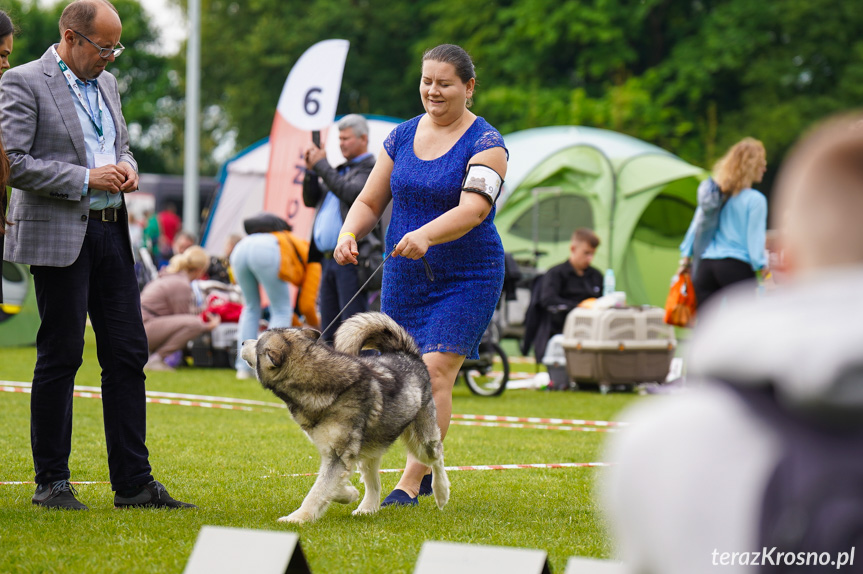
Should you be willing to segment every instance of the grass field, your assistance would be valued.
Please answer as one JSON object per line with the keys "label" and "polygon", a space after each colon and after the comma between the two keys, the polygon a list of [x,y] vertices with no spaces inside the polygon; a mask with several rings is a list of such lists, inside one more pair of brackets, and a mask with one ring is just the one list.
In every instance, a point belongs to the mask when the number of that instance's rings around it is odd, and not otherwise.
{"label": "grass field", "polygon": [[[249,412],[152,403],[148,407],[148,442],[154,474],[177,499],[196,503],[200,508],[192,511],[114,510],[109,484],[79,485],[79,499],[90,507],[90,512],[48,511],[31,505],[33,485],[0,485],[0,572],[54,572],[61,573],[141,572],[176,573],[183,571],[201,525],[214,525],[296,532],[313,573],[355,572],[411,573],[424,540],[435,540],[535,548],[547,550],[553,572],[563,572],[569,556],[608,558],[613,550],[592,491],[600,468],[573,468],[451,472],[452,492],[449,504],[440,512],[429,497],[422,499],[418,508],[387,508],[370,517],[351,517],[355,505],[332,505],[322,519],[300,528],[276,523],[277,518],[296,510],[315,478],[285,476],[317,471],[318,454],[283,408],[259,407]],[[601,461],[604,433],[494,427],[452,426],[445,444],[447,466],[503,464],[588,462]],[[611,394],[509,390],[497,398],[475,398],[461,382],[454,391],[454,413],[609,420],[637,397],[633,394]],[[0,393],[0,481],[33,481],[29,436],[29,394],[5,392]],[[148,391],[188,393],[276,402],[256,381],[237,381],[231,370],[184,368],[172,373],[155,373],[148,376]],[[108,476],[100,400],[76,397],[71,465],[73,481],[106,481]],[[0,381],[31,381],[35,355],[34,348],[2,349]],[[78,375],[77,385],[98,386],[99,372],[92,333],[88,331],[84,363]],[[397,443],[384,458],[383,469],[402,468],[405,449]],[[382,475],[384,494],[397,483],[398,473]]]}

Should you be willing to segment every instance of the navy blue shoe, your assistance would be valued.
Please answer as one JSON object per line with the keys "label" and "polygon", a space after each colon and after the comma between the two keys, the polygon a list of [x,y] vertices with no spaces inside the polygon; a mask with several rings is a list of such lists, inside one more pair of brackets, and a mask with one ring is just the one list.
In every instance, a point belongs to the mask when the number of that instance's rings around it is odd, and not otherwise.
{"label": "navy blue shoe", "polygon": [[418,505],[418,498],[409,496],[406,492],[399,489],[394,489],[384,500],[381,504],[381,508],[392,505],[399,506],[409,506]]}
{"label": "navy blue shoe", "polygon": [[419,489],[418,496],[428,496],[433,494],[432,481],[432,473],[423,476]]}

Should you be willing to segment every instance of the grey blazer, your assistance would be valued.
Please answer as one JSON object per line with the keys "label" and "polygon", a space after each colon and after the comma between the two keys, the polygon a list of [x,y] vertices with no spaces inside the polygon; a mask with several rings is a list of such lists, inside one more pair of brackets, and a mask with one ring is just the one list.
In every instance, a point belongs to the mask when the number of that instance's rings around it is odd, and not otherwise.
{"label": "grey blazer", "polygon": [[[49,48],[40,59],[5,71],[0,82],[0,131],[11,166],[12,191],[8,216],[13,225],[8,226],[4,256],[6,260],[23,264],[62,267],[71,265],[79,256],[88,223],[89,197],[82,194],[87,168],[84,134],[75,108],[78,104]],[[98,78],[98,86],[114,120],[116,131],[115,155],[117,162],[126,161],[137,170],[137,165],[129,149],[129,137],[122,113],[116,78],[104,71]],[[124,201],[120,219],[128,234],[128,220]]]}

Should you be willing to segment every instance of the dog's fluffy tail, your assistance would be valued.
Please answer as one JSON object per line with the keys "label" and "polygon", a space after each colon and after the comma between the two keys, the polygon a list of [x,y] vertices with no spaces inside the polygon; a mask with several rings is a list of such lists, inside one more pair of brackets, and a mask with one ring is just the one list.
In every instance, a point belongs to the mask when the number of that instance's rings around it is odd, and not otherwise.
{"label": "dog's fluffy tail", "polygon": [[367,312],[354,315],[342,323],[334,336],[334,348],[338,351],[353,355],[359,355],[362,349],[376,349],[382,353],[393,352],[403,352],[420,358],[420,351],[416,343],[408,332],[387,315],[377,312]]}

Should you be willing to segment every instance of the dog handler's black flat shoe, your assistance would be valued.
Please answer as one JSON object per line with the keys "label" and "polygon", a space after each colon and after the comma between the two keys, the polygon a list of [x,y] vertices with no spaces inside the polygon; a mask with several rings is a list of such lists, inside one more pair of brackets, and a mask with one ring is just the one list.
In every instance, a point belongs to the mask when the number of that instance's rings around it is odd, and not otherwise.
{"label": "dog handler's black flat shoe", "polygon": [[154,480],[149,483],[141,486],[136,492],[119,492],[115,493],[114,502],[116,508],[198,508],[193,504],[187,503],[176,500],[169,495],[165,487],[159,482]]}
{"label": "dog handler's black flat shoe", "polygon": [[432,473],[423,476],[419,489],[418,496],[427,496],[433,494],[432,481]]}
{"label": "dog handler's black flat shoe", "polygon": [[384,500],[381,504],[381,508],[392,505],[397,506],[409,506],[418,505],[418,498],[409,496],[406,492],[400,489],[394,489]]}

